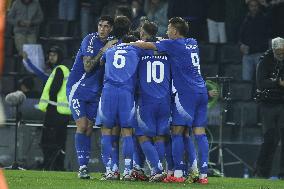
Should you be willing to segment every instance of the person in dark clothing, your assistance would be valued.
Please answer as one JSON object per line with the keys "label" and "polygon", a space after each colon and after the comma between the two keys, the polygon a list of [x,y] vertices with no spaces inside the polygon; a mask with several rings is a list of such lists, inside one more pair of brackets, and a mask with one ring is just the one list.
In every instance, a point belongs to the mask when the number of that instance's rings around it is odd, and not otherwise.
{"label": "person in dark clothing", "polygon": [[226,43],[227,39],[226,38],[225,24],[226,6],[226,0],[210,0],[208,3],[207,20],[208,32],[209,42],[212,43]]}
{"label": "person in dark clothing", "polygon": [[24,93],[27,98],[39,98],[40,96],[40,95],[37,90],[36,92],[34,89],[34,81],[32,77],[28,76],[29,77],[25,77],[19,80],[19,90],[20,90]]}
{"label": "person in dark clothing", "polygon": [[240,49],[243,55],[242,66],[242,80],[248,80],[252,81],[255,72],[255,68],[261,55],[268,47],[268,40],[270,36],[269,29],[268,21],[266,17],[260,10],[260,3],[256,0],[249,0],[248,5],[249,11],[241,27],[239,40],[241,45],[240,44]]}
{"label": "person in dark clothing", "polygon": [[272,33],[272,37],[278,37],[276,36],[284,37],[284,24],[283,20],[284,14],[284,1],[279,1],[279,2],[273,5],[271,9],[271,15]]}
{"label": "person in dark clothing", "polygon": [[257,67],[256,77],[256,81],[258,93],[258,98],[260,102],[260,106],[262,118],[262,123],[265,133],[264,131],[263,141],[256,164],[255,175],[256,177],[269,178],[275,152],[280,140],[281,142],[281,149],[280,166],[279,177],[283,179],[284,177],[284,116],[283,118],[284,112],[284,39],[279,37],[272,39],[272,49],[265,52],[260,61]]}
{"label": "person in dark clothing", "polygon": [[47,63],[53,70],[47,81],[40,100],[39,107],[40,110],[46,112],[44,120],[41,141],[41,145],[43,153],[44,158],[43,167],[44,170],[64,170],[65,146],[66,139],[67,133],[67,125],[69,122],[71,112],[68,106],[68,103],[66,95],[66,79],[69,74],[69,69],[65,66],[61,65],[62,57],[62,53],[60,48],[56,46],[52,46],[48,52],[48,59]]}
{"label": "person in dark clothing", "polygon": [[207,4],[207,0],[168,0],[168,17],[169,19],[173,17],[181,17],[183,18],[190,23],[190,27],[189,36],[198,40],[199,41],[205,41],[206,29],[206,20]]}

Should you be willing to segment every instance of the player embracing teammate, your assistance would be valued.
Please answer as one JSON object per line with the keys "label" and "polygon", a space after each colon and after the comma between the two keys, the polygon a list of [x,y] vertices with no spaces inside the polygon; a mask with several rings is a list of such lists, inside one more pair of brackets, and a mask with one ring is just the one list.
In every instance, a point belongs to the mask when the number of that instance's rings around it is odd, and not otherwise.
{"label": "player embracing teammate", "polygon": [[[205,83],[200,73],[198,42],[192,38],[186,38],[189,29],[186,21],[178,17],[170,19],[167,32],[169,39],[153,42],[153,37],[157,28],[153,23],[145,23],[141,29],[140,38],[145,41],[124,44],[134,39],[126,35],[128,31],[117,37],[119,41],[115,46],[108,48],[110,44],[101,49],[99,54],[104,52],[101,63],[91,63],[104,69],[104,80],[102,94],[99,107],[100,117],[103,123],[101,140],[102,148],[102,156],[106,169],[105,180],[119,179],[118,156],[117,158],[119,133],[121,129],[123,158],[124,162],[124,169],[122,179],[127,180],[133,180],[135,168],[133,172],[133,155],[134,149],[133,133],[137,136],[139,144],[151,167],[150,181],[177,182],[185,182],[186,178],[185,172],[190,169],[190,182],[208,183],[207,175],[208,163],[208,143],[205,131],[207,120],[207,104],[208,98]],[[134,116],[136,107],[134,97],[137,82],[138,83],[137,120],[139,125],[135,126]],[[172,168],[172,174],[164,175],[162,163],[165,156],[167,158],[168,167]],[[114,34],[125,30],[122,24],[126,17],[118,17],[115,22],[122,21],[120,27],[114,28]],[[191,137],[193,132],[198,148],[198,162],[200,173],[198,172],[195,148]],[[167,137],[170,133],[172,144],[169,149]],[[176,90],[171,102],[171,92],[172,88]],[[169,125],[169,117],[173,118],[170,129]],[[185,167],[186,158],[189,166]],[[173,158],[173,168],[171,164],[171,157]],[[171,150],[172,156],[168,156]]]}

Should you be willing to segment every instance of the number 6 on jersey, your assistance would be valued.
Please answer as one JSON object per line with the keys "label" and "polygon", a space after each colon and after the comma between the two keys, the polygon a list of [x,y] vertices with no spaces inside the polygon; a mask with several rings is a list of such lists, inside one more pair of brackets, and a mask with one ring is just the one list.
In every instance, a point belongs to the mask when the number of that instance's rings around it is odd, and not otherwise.
{"label": "number 6 on jersey", "polygon": [[117,50],[114,55],[114,59],[113,64],[116,68],[123,68],[125,65],[126,61],[125,56],[122,55],[127,53],[127,51],[125,50]]}

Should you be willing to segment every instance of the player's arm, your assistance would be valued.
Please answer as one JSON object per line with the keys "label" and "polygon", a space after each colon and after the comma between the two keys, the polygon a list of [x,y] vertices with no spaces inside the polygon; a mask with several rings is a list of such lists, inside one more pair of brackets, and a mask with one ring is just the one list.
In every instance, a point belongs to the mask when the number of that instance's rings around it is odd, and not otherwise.
{"label": "player's arm", "polygon": [[117,39],[113,39],[115,40],[108,41],[104,47],[100,49],[99,53],[94,57],[94,61],[96,64],[99,63],[102,56],[106,51],[107,49],[111,47],[116,43],[119,41]]}
{"label": "player's arm", "polygon": [[131,45],[144,49],[157,50],[157,49],[154,43],[150,42],[136,41],[138,42],[133,42],[128,44]]}
{"label": "player's arm", "polygon": [[[96,56],[94,57],[86,56],[88,57],[84,56],[83,58],[84,66],[84,68],[86,72],[90,72],[96,65],[100,63],[100,65],[102,65],[100,61],[102,56],[105,52],[105,51],[116,43],[117,43],[117,40],[113,40],[109,41],[103,48],[102,47]],[[85,61],[84,59],[85,57]]]}

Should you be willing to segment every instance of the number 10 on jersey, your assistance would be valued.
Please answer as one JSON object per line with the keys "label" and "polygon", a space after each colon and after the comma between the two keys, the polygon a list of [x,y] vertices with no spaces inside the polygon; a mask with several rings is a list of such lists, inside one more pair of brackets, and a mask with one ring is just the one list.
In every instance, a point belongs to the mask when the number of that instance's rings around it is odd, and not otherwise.
{"label": "number 10 on jersey", "polygon": [[[160,61],[154,61],[152,64],[151,61],[148,61],[147,64],[147,81],[148,83],[152,82],[152,80],[157,83],[161,83],[164,79],[164,64]],[[159,67],[160,71],[159,78],[157,72],[157,67]]]}

